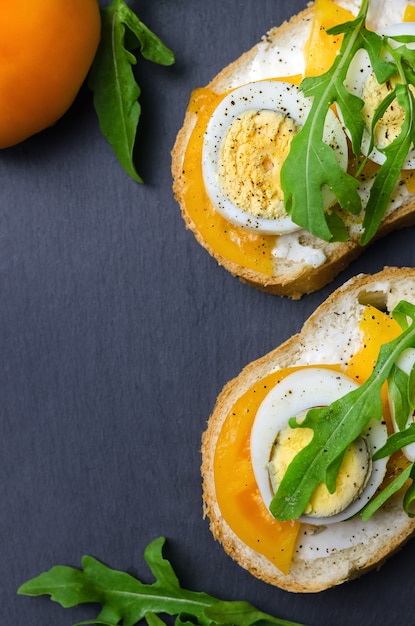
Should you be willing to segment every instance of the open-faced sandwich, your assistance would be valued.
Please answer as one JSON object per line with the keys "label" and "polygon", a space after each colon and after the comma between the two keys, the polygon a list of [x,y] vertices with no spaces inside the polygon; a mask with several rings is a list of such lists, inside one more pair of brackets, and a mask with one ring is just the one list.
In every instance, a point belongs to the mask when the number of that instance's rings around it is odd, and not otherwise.
{"label": "open-faced sandwich", "polygon": [[270,353],[247,366],[220,394],[203,436],[202,465],[204,507],[214,536],[240,565],[262,580],[287,590],[298,592],[317,592],[353,578],[379,565],[408,539],[415,529],[412,504],[415,497],[415,411],[415,268],[386,268],[375,275],[359,275],[335,291],[306,322],[300,332]]}
{"label": "open-faced sandwich", "polygon": [[223,70],[205,87],[194,91],[172,153],[173,187],[186,223],[198,240],[220,264],[244,281],[271,293],[295,298],[318,289],[329,282],[371,243],[392,230],[415,224],[415,153],[414,149],[415,121],[414,85],[415,81],[415,2],[378,0],[317,0],[288,22],[272,29],[263,40]]}

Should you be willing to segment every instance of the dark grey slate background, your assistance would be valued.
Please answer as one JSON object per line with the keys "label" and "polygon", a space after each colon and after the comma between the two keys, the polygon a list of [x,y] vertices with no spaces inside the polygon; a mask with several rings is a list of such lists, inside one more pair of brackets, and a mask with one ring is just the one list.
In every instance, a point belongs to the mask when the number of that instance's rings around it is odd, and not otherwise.
{"label": "dark grey slate background", "polygon": [[202,514],[199,447],[201,434],[221,387],[250,361],[267,352],[300,328],[303,321],[331,291],[354,273],[380,270],[384,264],[414,264],[413,229],[392,235],[369,250],[329,287],[296,303],[267,295],[244,285],[221,269],[186,231],[171,191],[170,152],[192,89],[208,82],[221,68],[255,43],[266,31],[306,5],[306,1],[224,0],[131,0],[131,5],[177,54],[175,67],[167,70],[141,61],[136,70],[142,89],[143,116],[136,162],[146,183],[143,187],[127,179],[99,131],[87,89],[83,89],[69,113],[53,128],[0,155],[0,426],[0,623],[21,626],[69,625],[97,614],[89,606],[68,611],[44,598],[16,597],[19,584],[56,564],[80,565],[82,555],[91,554],[115,568],[128,571],[151,583],[151,578],[142,556],[145,545],[160,534],[168,538],[166,551],[183,585],[228,599],[244,599],[277,616],[315,626],[415,624],[414,542],[393,557],[381,571],[318,595],[292,595],[257,581],[228,558],[212,537]]}

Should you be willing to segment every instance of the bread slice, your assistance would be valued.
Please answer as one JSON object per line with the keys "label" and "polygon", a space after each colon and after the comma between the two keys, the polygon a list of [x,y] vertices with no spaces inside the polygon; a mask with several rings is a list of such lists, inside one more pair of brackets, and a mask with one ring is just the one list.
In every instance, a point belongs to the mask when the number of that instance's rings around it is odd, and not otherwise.
{"label": "bread slice", "polygon": [[[298,231],[293,235],[283,235],[279,240],[281,252],[272,260],[272,276],[253,269],[249,269],[240,262],[231,259],[223,249],[218,249],[208,241],[191,214],[186,197],[186,190],[188,186],[187,174],[183,167],[187,147],[198,115],[189,106],[183,125],[177,136],[172,152],[173,189],[186,225],[194,234],[197,240],[223,267],[243,281],[261,290],[280,296],[286,296],[296,299],[307,293],[314,292],[329,283],[365,250],[359,243],[360,229],[351,228],[349,241],[345,243],[328,243],[302,230]],[[274,27],[262,41],[225,68],[206,86],[217,95],[241,85],[258,79],[269,78],[276,74],[275,66],[281,76],[294,74],[301,66],[303,47],[309,36],[315,6],[311,2],[306,9],[278,27]],[[370,243],[396,229],[415,224],[415,195],[401,182],[398,192],[385,216],[377,233]],[[371,13],[381,26],[391,20],[398,22],[402,19],[404,5],[400,0],[391,7],[383,0],[376,0]],[[339,4],[356,14],[360,4],[352,0],[339,0]],[[309,259],[315,252],[324,256],[324,261],[317,265]],[[278,59],[278,63],[270,64],[270,58]],[[294,254],[285,253],[284,250],[294,250]]]}
{"label": "bread slice", "polygon": [[326,546],[325,530],[319,531],[319,542],[317,548],[307,542],[308,526],[302,527],[289,573],[284,574],[264,556],[244,543],[225,520],[218,504],[215,484],[214,459],[217,442],[225,420],[239,398],[267,375],[285,368],[297,366],[339,364],[343,369],[361,344],[361,332],[359,322],[366,305],[370,304],[383,311],[390,312],[402,298],[415,304],[415,268],[386,268],[375,275],[358,275],[336,290],[307,320],[300,332],[268,354],[246,366],[240,374],[226,385],[219,396],[202,439],[202,465],[204,513],[209,517],[211,531],[229,555],[255,576],[268,583],[292,592],[317,592],[352,579],[373,568],[378,567],[411,536],[415,529],[415,519],[408,516],[402,508],[401,496],[391,499],[364,526],[360,517],[332,525],[340,539],[330,537],[331,546]]}

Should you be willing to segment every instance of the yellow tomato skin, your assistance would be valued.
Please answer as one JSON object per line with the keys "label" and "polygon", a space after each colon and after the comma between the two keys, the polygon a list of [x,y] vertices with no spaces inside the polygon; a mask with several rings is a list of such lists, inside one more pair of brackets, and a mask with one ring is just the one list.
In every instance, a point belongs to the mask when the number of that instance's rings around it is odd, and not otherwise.
{"label": "yellow tomato skin", "polygon": [[0,27],[0,148],[10,147],[54,124],[70,107],[86,77],[95,55],[102,31],[98,0],[14,0],[2,3]]}

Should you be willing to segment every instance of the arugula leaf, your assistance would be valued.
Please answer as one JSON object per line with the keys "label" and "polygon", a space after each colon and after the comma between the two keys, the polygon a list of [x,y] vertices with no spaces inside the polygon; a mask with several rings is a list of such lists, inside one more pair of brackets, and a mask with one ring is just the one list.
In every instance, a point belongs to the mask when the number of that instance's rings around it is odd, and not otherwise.
{"label": "arugula leaf", "polygon": [[144,619],[149,626],[160,626],[164,623],[159,614],[177,616],[176,624],[208,626],[219,625],[250,626],[256,624],[263,626],[270,624],[278,626],[301,626],[301,624],[279,619],[258,610],[251,604],[237,601],[225,602],[203,592],[195,592],[181,588],[176,575],[169,561],[163,557],[162,550],[165,541],[165,537],[158,537],[145,548],[144,557],[156,581],[151,584],[143,583],[129,574],[111,569],[89,555],[82,558],[83,571],[78,569],[66,566],[56,566],[23,584],[18,590],[18,594],[33,596],[49,595],[64,608],[73,607],[80,604],[92,603],[101,605],[102,609],[96,620],[85,621],[81,624],[94,624],[104,626],[133,626]]}
{"label": "arugula leaf", "polygon": [[[330,226],[324,209],[322,191],[323,185],[327,184],[341,201],[344,208],[355,214],[359,213],[361,209],[360,199],[357,193],[358,182],[348,174],[342,170],[335,157],[332,148],[323,142],[315,140],[323,134],[324,126],[317,117],[313,118],[311,112],[301,131],[291,142],[290,152],[281,169],[281,181],[285,194],[285,207],[295,223],[316,236],[327,241],[333,240],[334,230]],[[339,219],[336,224],[337,239],[341,241],[347,241],[347,232]],[[299,177],[298,171],[293,168],[292,160],[295,154],[302,161],[296,165],[305,173],[305,177]]]}
{"label": "arugula leaf", "polygon": [[132,51],[139,47],[143,57],[158,64],[171,65],[174,61],[173,53],[145,26],[123,0],[114,0],[107,8],[101,10],[102,31],[100,43],[90,71],[88,84],[94,95],[94,105],[102,132],[112,147],[120,163],[129,176],[137,182],[143,182],[134,165],[133,156],[136,135],[141,109],[138,99],[140,95],[140,89],[135,79],[132,67],[138,61]]}
{"label": "arugula leaf", "polygon": [[241,626],[250,626],[253,624],[261,624],[261,626],[266,626],[269,624],[280,626],[297,626],[292,622],[275,618],[257,609],[247,602],[235,601],[227,602],[223,601],[206,610],[206,614],[212,619],[212,623],[219,624],[229,624]]}
{"label": "arugula leaf", "polygon": [[152,612],[147,612],[145,615],[145,619],[148,625],[149,626],[162,626],[164,623],[157,615]]}
{"label": "arugula leaf", "polygon": [[411,423],[406,429],[396,432],[389,436],[384,446],[381,447],[373,456],[373,460],[377,460],[391,455],[400,450],[407,445],[415,442],[415,423]]}
{"label": "arugula leaf", "polygon": [[414,364],[409,375],[408,386],[408,404],[409,402],[410,409],[414,410],[415,408],[415,364]]}
{"label": "arugula leaf", "polygon": [[393,407],[393,412],[398,429],[402,431],[405,427],[410,411],[410,404],[408,395],[409,383],[409,376],[398,367],[395,364],[388,379],[388,394]]}
{"label": "arugula leaf", "polygon": [[[281,169],[281,182],[285,200],[285,207],[295,223],[320,238],[329,241],[334,239],[323,205],[322,189],[325,184],[333,191],[344,209],[354,214],[361,213],[361,202],[357,191],[358,183],[356,179],[344,172],[336,160],[332,149],[324,143],[323,138],[325,120],[329,109],[334,102],[338,101],[345,116],[345,123],[351,126],[354,150],[359,150],[363,133],[363,121],[359,113],[363,105],[361,100],[347,91],[344,84],[350,60],[362,45],[360,34],[364,24],[364,18],[367,11],[368,1],[364,0],[361,11],[355,20],[342,25],[341,32],[345,33],[340,52],[329,71],[319,76],[305,78],[300,86],[306,96],[313,98],[311,110],[303,127],[291,143],[290,151]],[[341,240],[347,239],[347,233],[344,227],[336,237]],[[298,176],[298,170],[304,173],[303,177]]]}
{"label": "arugula leaf", "polygon": [[[360,244],[365,245],[373,238],[388,207],[390,198],[411,147],[415,141],[415,99],[407,81],[403,84],[396,84],[395,88],[384,104],[380,106],[380,110],[376,112],[372,126],[372,138],[375,124],[389,105],[395,98],[404,111],[404,118],[399,135],[387,146],[381,150],[385,154],[386,158],[375,178],[365,210],[363,225],[363,232]],[[402,66],[401,74],[405,79],[405,73]]]}
{"label": "arugula leaf", "polygon": [[[378,82],[383,84],[398,72],[403,85],[397,85],[393,95],[405,111],[405,120],[399,136],[384,150],[386,159],[372,185],[368,202],[364,210],[363,231],[360,244],[365,246],[374,236],[389,204],[390,198],[409,150],[415,139],[415,99],[408,85],[414,82],[415,74],[413,70],[414,53],[404,45],[393,49],[388,43],[388,39],[366,29],[366,19],[370,0],[363,0],[356,19],[327,30],[331,35],[343,35],[342,47],[331,68],[321,76],[304,78],[300,86],[306,96],[313,98],[312,108],[304,126],[292,142],[289,154],[282,168],[281,179],[286,209],[295,223],[325,241],[343,241],[348,239],[346,223],[339,227],[339,215],[334,229],[332,225],[334,213],[324,210],[322,192],[323,186],[328,186],[334,193],[341,207],[352,215],[358,215],[362,208],[357,189],[359,184],[357,178],[363,165],[357,167],[356,176],[343,172],[323,140],[324,123],[329,109],[333,103],[337,104],[351,139],[353,153],[359,163],[364,126],[361,110],[364,101],[348,91],[344,84],[351,61],[360,49],[366,50]],[[377,109],[376,121],[382,116],[387,104],[383,101]],[[387,49],[392,60],[383,61],[382,52]],[[410,37],[397,37],[396,39],[406,43],[414,39]],[[299,168],[303,173],[302,180],[298,175]]]}
{"label": "arugula leaf", "polygon": [[[400,366],[399,360],[393,367],[388,378],[388,395],[391,402],[396,425],[398,430],[389,436],[386,442],[373,456],[373,461],[390,456],[411,444],[415,443],[415,422],[411,422],[407,427],[409,414],[413,408],[414,378],[415,364],[407,374]],[[378,493],[364,508],[361,513],[363,522],[368,520],[386,501],[396,493],[403,489],[408,480],[412,480],[406,488],[403,500],[403,508],[410,518],[414,516],[411,506],[415,498],[415,466],[413,462],[391,482]],[[407,327],[405,320],[403,327]]]}
{"label": "arugula leaf", "polygon": [[[410,508],[415,499],[415,462],[405,468],[394,480],[380,491],[363,509],[361,514],[363,522],[366,522],[387,500],[404,487],[406,482],[410,479],[411,481],[405,492],[403,500],[403,508],[409,517],[415,517],[415,512]],[[407,445],[415,442],[415,423],[411,423],[407,429],[393,434],[389,437],[385,445],[374,454],[373,459],[376,460],[395,453]]]}
{"label": "arugula leaf", "polygon": [[363,522],[368,521],[379,508],[393,495],[402,488],[410,477],[413,469],[413,465],[410,465],[400,474],[364,507],[361,517]]}
{"label": "arugula leaf", "polygon": [[412,505],[415,500],[415,464],[412,464],[409,478],[412,480],[411,485],[407,489],[404,496],[403,502],[403,506],[405,511],[409,517],[415,517],[415,514]]}
{"label": "arugula leaf", "polygon": [[280,521],[294,520],[301,516],[318,484],[333,480],[332,470],[335,464],[351,442],[355,440],[372,419],[381,419],[382,415],[381,388],[388,378],[399,356],[406,348],[415,346],[415,305],[402,300],[394,310],[396,318],[409,317],[412,321],[396,339],[382,345],[372,374],[360,387],[347,394],[327,407],[313,409],[309,410],[300,425],[294,417],[290,421],[290,426],[312,428],[314,432],[312,441],[295,456],[288,468],[270,505],[270,512]]}

